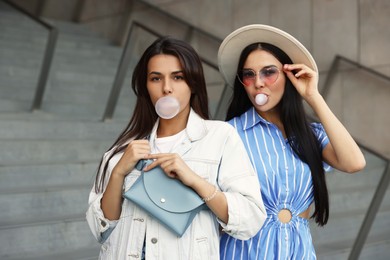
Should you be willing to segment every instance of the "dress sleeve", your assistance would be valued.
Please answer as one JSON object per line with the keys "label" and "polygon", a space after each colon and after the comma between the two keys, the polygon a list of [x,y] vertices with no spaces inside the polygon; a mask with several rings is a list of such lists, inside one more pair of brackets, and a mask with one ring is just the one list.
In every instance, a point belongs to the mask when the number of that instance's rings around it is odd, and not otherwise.
{"label": "dress sleeve", "polygon": [[254,236],[261,228],[266,218],[266,211],[261,197],[260,186],[257,175],[256,175],[241,139],[234,128],[229,125],[229,135],[226,141],[221,161],[219,167],[218,183],[227,200],[228,206],[228,213],[229,217],[227,225],[218,219],[223,231],[234,237],[242,240],[246,240]]}
{"label": "dress sleeve", "polygon": [[[88,202],[89,206],[86,213],[86,219],[91,230],[94,236],[99,243],[104,243],[116,226],[118,222],[118,220],[111,221],[106,218],[105,217],[101,208],[101,200],[113,167],[112,166],[112,162],[115,157],[113,157],[108,166],[107,172],[104,184],[103,191],[96,193],[94,184],[90,193]],[[111,153],[109,152],[104,154],[102,162],[100,169],[99,175],[101,177],[104,166],[108,159]]]}
{"label": "dress sleeve", "polygon": [[[314,134],[319,142],[322,151],[324,149],[329,142],[329,139],[322,124],[320,123],[312,123],[311,126],[313,130]],[[327,163],[323,162],[323,167],[326,172],[329,172],[334,169],[329,165]]]}

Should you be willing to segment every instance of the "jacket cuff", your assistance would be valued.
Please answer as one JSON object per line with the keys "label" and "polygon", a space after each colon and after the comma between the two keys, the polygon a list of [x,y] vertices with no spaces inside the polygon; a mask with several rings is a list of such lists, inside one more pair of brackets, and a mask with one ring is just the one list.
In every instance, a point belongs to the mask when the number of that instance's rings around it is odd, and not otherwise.
{"label": "jacket cuff", "polygon": [[104,217],[104,214],[101,208],[101,201],[103,194],[99,195],[94,204],[92,208],[96,217],[97,221],[97,230],[100,235],[97,240],[101,243],[104,243],[116,226],[119,221],[120,220],[110,220]]}
{"label": "jacket cuff", "polygon": [[222,228],[222,231],[232,236],[237,237],[240,224],[240,215],[238,211],[233,209],[239,209],[240,207],[238,202],[234,195],[230,193],[227,192],[223,194],[226,196],[226,197],[228,205],[228,213],[229,219],[227,224],[218,219],[217,220],[220,224]]}

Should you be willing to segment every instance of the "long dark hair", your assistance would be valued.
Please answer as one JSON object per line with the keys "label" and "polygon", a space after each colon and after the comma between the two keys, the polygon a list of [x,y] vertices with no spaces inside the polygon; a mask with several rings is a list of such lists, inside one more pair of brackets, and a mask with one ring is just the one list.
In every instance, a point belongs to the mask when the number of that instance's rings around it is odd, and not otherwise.
{"label": "long dark hair", "polygon": [[185,80],[191,90],[190,105],[195,112],[204,119],[209,119],[208,97],[201,59],[194,49],[186,42],[166,36],[155,40],[145,51],[141,57],[133,72],[132,79],[132,88],[137,98],[133,114],[127,126],[114,143],[108,150],[114,149],[104,165],[102,173],[100,174],[103,158],[102,159],[96,175],[95,184],[95,192],[102,192],[103,190],[109,160],[117,153],[123,151],[126,147],[126,141],[133,139],[141,139],[147,137],[150,133],[158,117],[146,87],[148,62],[154,56],[160,54],[172,55],[178,58],[184,73]]}
{"label": "long dark hair", "polygon": [[[314,193],[315,210],[312,216],[317,224],[322,226],[327,223],[329,216],[329,200],[322,160],[322,155],[319,142],[315,136],[305,112],[302,98],[297,91],[287,76],[286,78],[285,91],[279,104],[282,123],[289,143],[293,150],[302,161],[308,164],[311,171]],[[245,112],[253,106],[244,88],[236,76],[234,84],[233,96],[227,112],[226,120],[229,120]],[[248,46],[242,51],[237,68],[237,72],[243,68],[245,61],[250,53],[257,49],[265,50],[273,55],[283,64],[291,64],[292,62],[289,56],[279,48],[273,45],[265,43],[255,43]]]}

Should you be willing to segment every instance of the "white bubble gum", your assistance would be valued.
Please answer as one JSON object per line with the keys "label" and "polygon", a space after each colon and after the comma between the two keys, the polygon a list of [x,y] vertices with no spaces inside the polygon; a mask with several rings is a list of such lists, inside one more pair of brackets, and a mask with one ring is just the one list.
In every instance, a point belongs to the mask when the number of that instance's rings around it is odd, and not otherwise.
{"label": "white bubble gum", "polygon": [[161,98],[156,102],[155,107],[156,112],[159,116],[161,118],[166,119],[170,119],[176,116],[180,110],[180,106],[179,101],[175,98],[170,96],[166,96]]}
{"label": "white bubble gum", "polygon": [[255,101],[257,105],[263,105],[267,103],[268,99],[267,95],[263,94],[257,94],[255,98]]}

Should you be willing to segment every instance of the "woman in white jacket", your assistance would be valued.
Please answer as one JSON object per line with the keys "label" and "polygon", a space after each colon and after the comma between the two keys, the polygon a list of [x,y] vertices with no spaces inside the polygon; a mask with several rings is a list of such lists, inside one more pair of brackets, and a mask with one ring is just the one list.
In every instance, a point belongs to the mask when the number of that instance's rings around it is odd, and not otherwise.
{"label": "woman in white jacket", "polygon": [[[168,37],[162,37],[147,48],[134,70],[132,81],[132,87],[137,97],[135,109],[129,124],[109,150],[103,156],[89,200],[87,220],[94,236],[101,244],[100,259],[202,259],[219,259],[219,235],[220,229],[234,237],[245,240],[256,234],[261,227],[266,217],[263,203],[260,194],[260,186],[242,142],[234,128],[225,122],[209,120],[208,101],[205,81],[201,62],[195,50],[188,43]],[[203,199],[210,210],[201,210],[181,238],[177,236],[139,207],[122,196],[134,183],[140,175],[140,171],[134,168],[140,159],[153,159],[153,163],[145,168],[145,172],[159,165],[167,176],[178,179],[182,184],[191,188]],[[173,98],[178,101],[176,107],[171,105],[168,110],[155,108],[156,102],[167,97]]]}

